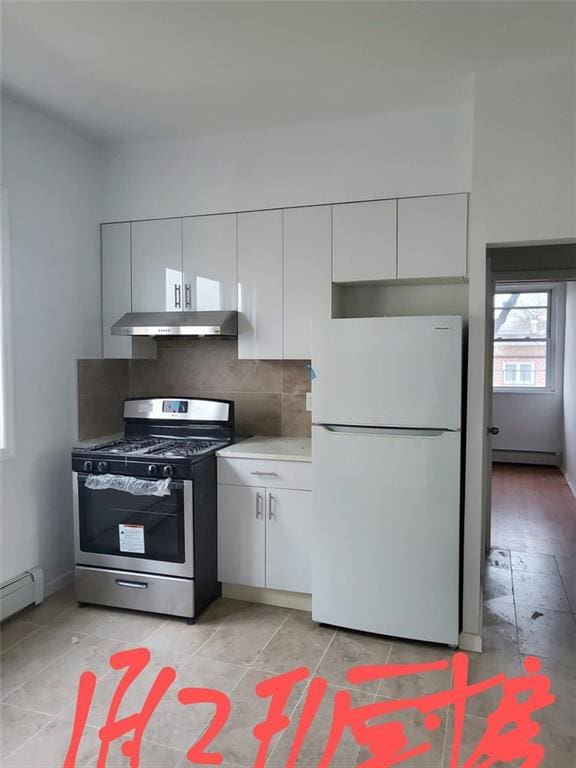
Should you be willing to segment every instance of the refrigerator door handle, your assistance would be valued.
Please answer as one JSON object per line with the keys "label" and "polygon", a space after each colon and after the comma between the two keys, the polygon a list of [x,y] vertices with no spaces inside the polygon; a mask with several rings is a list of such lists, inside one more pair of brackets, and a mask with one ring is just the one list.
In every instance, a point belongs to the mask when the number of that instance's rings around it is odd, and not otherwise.
{"label": "refrigerator door handle", "polygon": [[350,426],[330,424],[315,424],[318,426],[332,433],[338,434],[357,435],[372,435],[387,436],[410,437],[426,437],[433,438],[440,437],[446,433],[454,432],[460,430],[434,429],[398,428],[386,427],[376,427]]}

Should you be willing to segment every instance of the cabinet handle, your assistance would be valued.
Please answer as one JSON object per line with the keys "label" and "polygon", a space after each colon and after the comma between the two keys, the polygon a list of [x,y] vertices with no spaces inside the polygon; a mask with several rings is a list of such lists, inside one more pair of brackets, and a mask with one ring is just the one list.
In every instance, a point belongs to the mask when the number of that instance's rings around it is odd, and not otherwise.
{"label": "cabinet handle", "polygon": [[174,288],[175,298],[174,300],[176,309],[177,308],[181,308],[181,287],[179,284],[175,284]]}
{"label": "cabinet handle", "polygon": [[273,511],[272,506],[272,502],[275,501],[275,497],[271,494],[269,494],[268,509],[268,519],[272,521],[275,517],[275,513]]}
{"label": "cabinet handle", "polygon": [[256,518],[258,519],[262,517],[262,507],[261,509],[262,501],[262,494],[257,492],[256,497]]}
{"label": "cabinet handle", "polygon": [[185,283],[185,304],[186,308],[191,308],[191,288],[189,283]]}
{"label": "cabinet handle", "polygon": [[115,582],[118,586],[139,589],[148,589],[148,582],[141,582],[131,581],[119,579],[115,579]]}
{"label": "cabinet handle", "polygon": [[251,473],[252,475],[261,476],[266,476],[277,477],[279,473],[270,471],[269,472],[263,471],[252,471]]}

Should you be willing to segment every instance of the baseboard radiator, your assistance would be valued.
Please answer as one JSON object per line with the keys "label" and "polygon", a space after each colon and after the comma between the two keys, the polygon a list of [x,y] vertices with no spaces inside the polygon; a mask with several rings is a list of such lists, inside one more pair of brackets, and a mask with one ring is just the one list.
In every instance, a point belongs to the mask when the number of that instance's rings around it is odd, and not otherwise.
{"label": "baseboard radiator", "polygon": [[562,452],[556,452],[530,451],[514,450],[493,449],[492,454],[492,461],[495,463],[505,463],[528,464],[543,465],[560,467],[562,464]]}
{"label": "baseboard radiator", "polygon": [[0,585],[0,621],[5,619],[32,604],[38,604],[42,602],[44,598],[44,578],[42,568],[33,568],[15,577]]}

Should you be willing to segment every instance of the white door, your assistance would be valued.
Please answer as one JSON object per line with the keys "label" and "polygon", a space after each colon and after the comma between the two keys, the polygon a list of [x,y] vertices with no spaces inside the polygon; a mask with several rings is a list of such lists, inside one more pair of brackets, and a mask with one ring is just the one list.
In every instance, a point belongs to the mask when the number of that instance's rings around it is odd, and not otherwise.
{"label": "white door", "polygon": [[282,210],[243,213],[238,214],[238,308],[239,312],[238,351],[240,359],[283,359],[283,296],[282,273]]}
{"label": "white door", "polygon": [[130,358],[132,354],[132,338],[110,334],[110,327],[125,314],[131,311],[131,246],[130,223],[102,224],[101,231],[102,291],[103,353],[103,358]]}
{"label": "white door", "polygon": [[396,262],[396,241],[397,207],[396,200],[378,201],[333,205],[333,282],[351,282],[395,279],[397,275]]}
{"label": "white door", "polygon": [[132,312],[180,311],[183,307],[182,276],[182,240],[181,233],[182,219],[136,221],[132,225]]}
{"label": "white door", "polygon": [[313,495],[312,600],[313,618],[317,621],[369,632],[449,644],[457,644],[459,623],[460,456],[460,433],[440,432],[434,435],[396,434],[391,430],[362,431],[349,428],[315,427],[312,434],[313,454]]}
{"label": "white door", "polygon": [[236,214],[217,215],[183,218],[183,255],[184,289],[183,305],[185,310],[237,310],[237,267]]}
{"label": "white door", "polygon": [[218,485],[218,579],[223,582],[260,587],[265,587],[265,488]]}
{"label": "white door", "polygon": [[313,423],[400,427],[459,429],[461,420],[462,319],[458,316],[435,316],[344,319],[317,321],[313,324],[313,345],[312,416]]}
{"label": "white door", "polygon": [[312,504],[310,491],[279,489],[267,490],[266,551],[266,587],[275,589],[311,593],[311,562],[310,557]]}
{"label": "white door", "polygon": [[330,318],[332,298],[331,271],[331,206],[318,206],[284,210],[283,242],[284,246],[284,359],[311,359],[311,324],[313,319]]}
{"label": "white door", "polygon": [[467,194],[456,194],[404,199],[398,200],[398,278],[465,277],[467,273],[467,222],[468,198]]}

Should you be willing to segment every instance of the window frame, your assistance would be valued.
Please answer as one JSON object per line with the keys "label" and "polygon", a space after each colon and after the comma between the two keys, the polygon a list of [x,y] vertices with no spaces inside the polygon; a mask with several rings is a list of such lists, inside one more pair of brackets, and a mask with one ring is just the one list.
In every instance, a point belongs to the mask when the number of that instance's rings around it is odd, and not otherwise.
{"label": "window frame", "polygon": [[0,422],[0,461],[14,457],[15,453],[14,427],[13,372],[10,273],[8,196],[7,188],[2,186],[0,190],[0,357],[0,407],[2,411],[2,418]]}
{"label": "window frame", "polygon": [[[548,293],[548,314],[547,333],[545,339],[521,339],[509,341],[516,341],[520,344],[546,341],[546,387],[509,385],[497,386],[492,385],[493,394],[551,394],[556,392],[556,360],[558,329],[557,325],[558,311],[558,285],[548,283],[525,283],[521,284],[497,283],[494,296],[501,293]],[[495,359],[494,352],[498,343],[505,343],[506,340],[497,341],[493,333],[492,343],[493,347],[493,358]]]}

